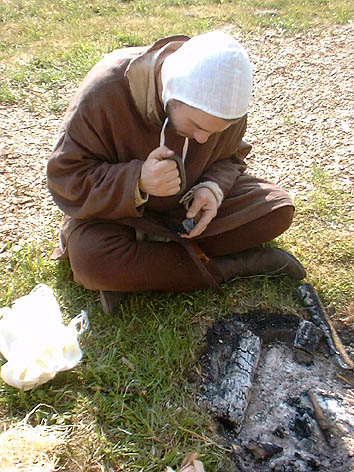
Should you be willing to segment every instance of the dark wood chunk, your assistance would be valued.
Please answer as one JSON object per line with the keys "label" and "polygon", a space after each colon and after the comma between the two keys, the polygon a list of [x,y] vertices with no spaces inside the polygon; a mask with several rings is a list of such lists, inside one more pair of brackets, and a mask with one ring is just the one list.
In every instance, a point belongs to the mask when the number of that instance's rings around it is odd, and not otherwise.
{"label": "dark wood chunk", "polygon": [[333,325],[320,300],[314,288],[311,284],[304,284],[298,287],[297,291],[305,307],[311,316],[313,323],[321,329],[328,345],[330,354],[335,360],[339,367],[348,370],[354,370],[354,364],[348,355]]}
{"label": "dark wood chunk", "polygon": [[258,461],[262,461],[267,459],[283,451],[283,448],[274,444],[270,443],[266,443],[251,441],[245,445],[246,449],[250,451],[255,459]]}
{"label": "dark wood chunk", "polygon": [[261,348],[261,340],[241,323],[235,323],[228,328],[232,329],[232,334],[226,329],[223,334],[213,341],[211,349],[209,349],[206,355],[208,378],[203,388],[203,393],[206,405],[212,415],[225,424],[231,425],[235,432],[239,432],[241,428],[248,404],[253,378],[259,359]]}

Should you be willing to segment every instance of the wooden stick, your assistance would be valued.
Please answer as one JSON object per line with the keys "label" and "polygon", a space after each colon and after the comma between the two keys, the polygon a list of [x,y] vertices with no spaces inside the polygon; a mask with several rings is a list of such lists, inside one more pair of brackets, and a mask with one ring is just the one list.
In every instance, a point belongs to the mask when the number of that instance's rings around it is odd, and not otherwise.
{"label": "wooden stick", "polygon": [[329,420],[326,417],[316,398],[310,389],[307,393],[312,403],[315,417],[325,440],[330,447],[334,448],[336,445],[331,429]]}
{"label": "wooden stick", "polygon": [[334,327],[321,302],[313,286],[309,284],[304,284],[297,288],[297,291],[304,305],[311,316],[313,322],[322,329],[325,338],[329,347],[330,355],[332,355],[340,367],[346,370],[354,370],[354,364],[348,355]]}

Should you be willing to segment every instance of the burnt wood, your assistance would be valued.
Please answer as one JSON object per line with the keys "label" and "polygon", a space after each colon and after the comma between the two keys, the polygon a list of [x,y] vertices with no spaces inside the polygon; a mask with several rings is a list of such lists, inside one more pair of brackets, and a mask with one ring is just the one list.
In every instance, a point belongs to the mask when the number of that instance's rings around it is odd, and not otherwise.
{"label": "burnt wood", "polygon": [[296,358],[299,362],[303,363],[308,364],[312,363],[313,355],[316,350],[320,340],[323,334],[322,330],[318,327],[311,321],[304,320],[299,323],[299,325],[294,341],[294,345]]}
{"label": "burnt wood", "polygon": [[352,361],[349,357],[332,323],[328,316],[314,287],[310,284],[304,284],[298,287],[297,292],[305,307],[311,316],[312,321],[321,329],[328,345],[330,354],[334,359],[339,367],[343,369],[350,370],[354,370],[354,365]]}
{"label": "burnt wood", "polygon": [[247,408],[249,400],[253,377],[258,363],[261,349],[261,339],[253,333],[242,323],[235,320],[227,320],[214,326],[212,341],[203,361],[207,371],[207,378],[202,389],[205,404],[212,415],[233,429],[236,433],[240,431]]}
{"label": "burnt wood", "polygon": [[315,396],[312,391],[309,390],[307,393],[310,399],[313,406],[314,415],[325,440],[330,447],[335,448],[336,446],[336,442],[332,430],[333,429],[331,423],[329,419],[325,414]]}
{"label": "burnt wood", "polygon": [[258,442],[251,440],[245,445],[246,449],[250,451],[255,459],[258,461],[263,461],[283,451],[283,448],[275,444],[271,443]]}

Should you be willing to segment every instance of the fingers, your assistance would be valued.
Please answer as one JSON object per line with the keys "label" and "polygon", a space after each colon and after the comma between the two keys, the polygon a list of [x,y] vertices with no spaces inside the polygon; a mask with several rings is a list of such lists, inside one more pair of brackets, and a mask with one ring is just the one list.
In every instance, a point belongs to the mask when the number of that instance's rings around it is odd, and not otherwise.
{"label": "fingers", "polygon": [[191,206],[186,214],[187,218],[194,218],[198,221],[192,231],[188,234],[181,234],[180,236],[184,238],[191,239],[203,233],[212,219],[216,216],[217,212],[217,201],[212,191],[206,187],[202,187],[195,192],[194,198]]}
{"label": "fingers", "polygon": [[180,189],[181,180],[178,178],[177,180],[173,180],[169,182],[167,182],[162,186],[159,187],[156,191],[155,195],[158,196],[172,196],[178,193]]}
{"label": "fingers", "polygon": [[175,195],[180,190],[181,181],[176,162],[170,159],[175,153],[165,146],[161,146],[151,152],[146,160],[143,164],[141,169],[141,173],[139,181],[139,186],[140,190],[154,196],[160,196],[162,197]]}
{"label": "fingers", "polygon": [[195,218],[202,209],[205,212],[211,212],[212,218],[216,215],[217,209],[217,202],[215,197],[211,190],[205,187],[202,187],[195,192],[193,200],[191,205],[187,212],[187,218]]}
{"label": "fingers", "polygon": [[166,158],[160,161],[159,161],[155,164],[157,172],[167,175],[173,175],[175,178],[179,176],[179,172],[178,170],[176,161]]}
{"label": "fingers", "polygon": [[[203,233],[212,219],[216,216],[216,211],[213,210],[215,209],[206,209],[202,208],[200,212],[197,214],[196,218],[199,219],[192,231],[188,234],[182,234],[179,236],[189,239],[191,239]],[[189,218],[188,213],[187,214],[187,218]]]}
{"label": "fingers", "polygon": [[170,196],[175,194],[179,192],[181,181],[178,169],[175,161],[170,161],[166,158],[165,160],[159,161],[152,172],[151,184],[155,187],[154,191],[157,196]]}
{"label": "fingers", "polygon": [[203,212],[202,216],[191,232],[188,234],[181,234],[180,236],[187,239],[191,239],[203,233],[212,219],[213,219],[215,215],[211,212]]}
{"label": "fingers", "polygon": [[194,197],[192,204],[188,210],[186,215],[188,219],[189,218],[195,218],[198,214],[201,209],[202,209],[206,202],[202,199]]}

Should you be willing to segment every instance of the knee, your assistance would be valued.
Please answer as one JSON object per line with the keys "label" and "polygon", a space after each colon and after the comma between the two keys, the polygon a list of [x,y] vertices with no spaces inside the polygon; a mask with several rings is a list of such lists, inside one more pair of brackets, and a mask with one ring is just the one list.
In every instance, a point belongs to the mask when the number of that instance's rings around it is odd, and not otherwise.
{"label": "knee", "polygon": [[291,225],[293,220],[294,214],[294,208],[292,205],[288,205],[282,207],[275,210],[271,213],[273,219],[275,232],[276,234],[272,237],[274,238],[278,236],[287,230]]}
{"label": "knee", "polygon": [[70,237],[68,243],[68,252],[74,280],[89,290],[120,290],[124,283],[124,256],[130,253],[133,244],[135,243],[133,235],[129,229],[123,230],[108,225],[100,228],[88,228],[84,231],[74,231]]}
{"label": "knee", "polygon": [[69,258],[74,280],[89,290],[108,290],[107,285],[107,274],[105,270],[103,270],[103,266],[106,265],[104,259],[92,248],[84,248],[75,244],[69,244]]}

